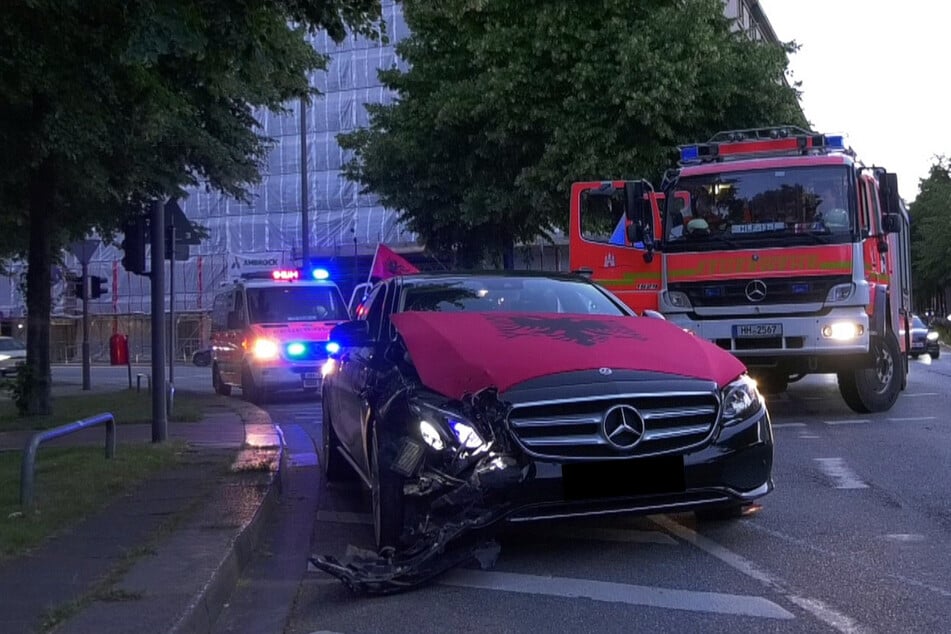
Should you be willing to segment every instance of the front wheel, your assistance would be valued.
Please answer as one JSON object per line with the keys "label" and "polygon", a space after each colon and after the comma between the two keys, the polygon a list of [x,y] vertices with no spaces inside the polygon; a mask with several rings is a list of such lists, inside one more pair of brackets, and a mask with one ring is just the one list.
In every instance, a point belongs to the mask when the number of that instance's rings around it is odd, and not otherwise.
{"label": "front wheel", "polygon": [[892,332],[887,332],[884,337],[876,337],[871,340],[871,351],[873,358],[873,367],[843,371],[838,373],[838,382],[840,393],[848,406],[857,413],[869,413],[887,411],[893,406],[904,384],[905,365],[897,338]]}
{"label": "front wheel", "polygon": [[336,434],[333,429],[331,419],[325,402],[322,406],[322,417],[321,424],[322,432],[321,455],[319,456],[322,472],[327,482],[337,482],[351,477],[353,473],[340,454],[338,448],[340,444]]}
{"label": "front wheel", "polygon": [[935,360],[939,358],[940,356],[940,349],[936,350],[936,351],[929,353],[932,359]]}
{"label": "front wheel", "polygon": [[231,396],[231,386],[223,381],[220,374],[220,370],[217,364],[215,364],[212,369],[212,381],[215,392],[220,395],[225,396]]}
{"label": "front wheel", "polygon": [[403,529],[405,514],[405,504],[402,478],[382,463],[380,441],[375,428],[371,428],[370,437],[371,499],[375,541],[379,552],[399,546]]}

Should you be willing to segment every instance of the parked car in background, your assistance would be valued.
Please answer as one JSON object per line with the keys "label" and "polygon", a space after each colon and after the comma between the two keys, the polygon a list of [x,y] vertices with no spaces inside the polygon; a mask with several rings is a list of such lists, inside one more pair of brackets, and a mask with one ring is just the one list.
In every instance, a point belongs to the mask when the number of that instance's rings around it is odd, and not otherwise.
{"label": "parked car in background", "polygon": [[772,489],[773,438],[766,406],[744,366],[735,356],[661,318],[637,316],[615,296],[581,276],[521,273],[421,274],[395,277],[376,284],[356,312],[358,318],[335,327],[330,334],[331,359],[324,365],[321,464],[328,481],[354,471],[370,490],[377,547],[440,550],[446,536],[504,521],[524,522],[578,516],[679,511],[714,511],[734,516]]}
{"label": "parked car in background", "polygon": [[0,336],[0,376],[9,376],[15,374],[18,366],[25,364],[26,360],[26,349],[24,345],[14,338],[7,336]]}
{"label": "parked car in background", "polygon": [[937,331],[930,327],[917,315],[912,315],[911,340],[911,346],[909,350],[909,355],[913,358],[917,358],[923,354],[928,354],[933,359],[938,359],[940,355],[939,334]]}

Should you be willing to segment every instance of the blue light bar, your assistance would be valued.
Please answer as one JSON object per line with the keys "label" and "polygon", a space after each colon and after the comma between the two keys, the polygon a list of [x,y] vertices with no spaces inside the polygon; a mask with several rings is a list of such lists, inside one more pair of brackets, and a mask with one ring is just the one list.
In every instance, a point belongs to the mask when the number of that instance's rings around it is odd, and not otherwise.
{"label": "blue light bar", "polygon": [[306,351],[306,347],[304,343],[298,342],[295,342],[288,344],[286,348],[288,355],[296,357],[303,355]]}
{"label": "blue light bar", "polygon": [[340,345],[336,342],[331,341],[326,344],[325,348],[328,354],[337,354],[340,350]]}
{"label": "blue light bar", "polygon": [[695,161],[699,159],[699,147],[696,145],[690,145],[688,146],[683,146],[680,148],[681,152],[681,161],[687,162],[688,161]]}
{"label": "blue light bar", "polygon": [[312,270],[312,277],[316,280],[324,280],[329,279],[330,276],[328,271],[326,269],[319,268]]}
{"label": "blue light bar", "polygon": [[825,141],[826,147],[837,149],[845,149],[844,139],[843,135],[825,135]]}

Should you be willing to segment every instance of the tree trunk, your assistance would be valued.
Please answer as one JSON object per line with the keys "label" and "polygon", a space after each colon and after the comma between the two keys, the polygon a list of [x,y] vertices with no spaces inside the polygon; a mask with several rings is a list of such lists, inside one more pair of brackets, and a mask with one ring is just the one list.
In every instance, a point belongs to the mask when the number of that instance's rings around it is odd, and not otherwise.
{"label": "tree trunk", "polygon": [[50,335],[52,236],[53,226],[51,221],[55,187],[55,172],[47,158],[42,162],[34,173],[30,194],[29,227],[29,242],[26,298],[27,312],[27,413],[32,416],[52,413],[51,398]]}

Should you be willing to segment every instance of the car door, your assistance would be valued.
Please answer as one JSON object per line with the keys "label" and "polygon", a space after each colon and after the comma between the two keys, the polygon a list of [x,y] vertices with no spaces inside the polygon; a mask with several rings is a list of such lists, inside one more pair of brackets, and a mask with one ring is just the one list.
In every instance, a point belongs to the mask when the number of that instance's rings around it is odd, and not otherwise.
{"label": "car door", "polygon": [[380,332],[387,292],[387,284],[381,284],[372,290],[365,303],[367,310],[357,319],[367,321],[371,341],[365,346],[347,346],[340,349],[338,375],[336,379],[336,392],[333,396],[337,403],[335,426],[339,439],[353,458],[362,469],[367,469],[367,456],[364,445],[365,432],[369,409],[367,398],[367,388],[371,381],[370,367],[375,357],[380,339]]}

